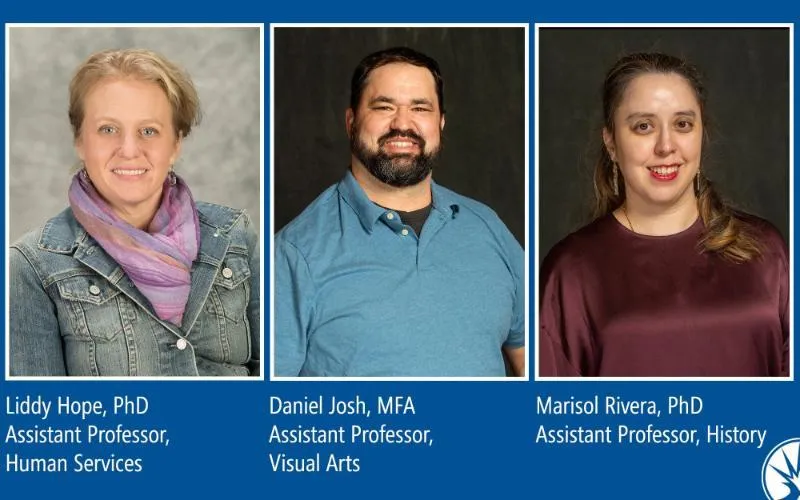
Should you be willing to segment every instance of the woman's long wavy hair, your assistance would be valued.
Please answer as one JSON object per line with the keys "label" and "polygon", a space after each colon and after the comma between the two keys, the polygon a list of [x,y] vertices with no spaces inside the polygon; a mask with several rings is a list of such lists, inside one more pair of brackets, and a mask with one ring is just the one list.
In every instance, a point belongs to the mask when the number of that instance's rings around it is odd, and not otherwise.
{"label": "woman's long wavy hair", "polygon": [[[761,246],[749,225],[735,214],[732,208],[721,199],[710,180],[700,170],[694,184],[699,213],[706,228],[699,244],[704,251],[717,253],[732,262],[746,262],[761,255]],[[703,124],[703,150],[708,142],[708,130],[705,110],[706,100],[706,91],[697,68],[680,58],[660,53],[635,53],[621,58],[607,73],[603,88],[603,118],[605,128],[614,136],[614,115],[630,83],[639,76],[650,73],[675,74],[684,78],[693,90],[697,99]],[[598,217],[611,213],[624,203],[626,194],[622,176],[615,173],[615,166],[604,144],[601,144],[594,174],[594,187],[596,198],[594,216]]]}

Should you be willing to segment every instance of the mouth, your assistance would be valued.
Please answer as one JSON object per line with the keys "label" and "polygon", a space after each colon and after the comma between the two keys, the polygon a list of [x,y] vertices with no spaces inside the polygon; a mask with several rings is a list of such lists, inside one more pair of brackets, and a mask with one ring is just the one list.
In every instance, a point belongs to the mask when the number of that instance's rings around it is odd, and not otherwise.
{"label": "mouth", "polygon": [[651,176],[655,179],[661,181],[670,181],[675,179],[678,175],[679,169],[681,165],[676,163],[676,164],[663,165],[659,165],[648,167],[647,168],[650,172]]}
{"label": "mouth", "polygon": [[403,140],[398,139],[396,140],[390,140],[385,142],[384,145],[393,148],[407,148],[416,147],[417,145],[416,141],[407,140],[403,139]]}
{"label": "mouth", "polygon": [[417,133],[410,131],[405,131],[401,133],[394,131],[380,138],[378,142],[380,148],[390,153],[395,153],[400,154],[407,153],[411,153],[423,148],[425,141]]}
{"label": "mouth", "polygon": [[111,170],[114,175],[127,180],[135,180],[140,178],[148,172],[148,169],[144,168],[119,167]]}
{"label": "mouth", "polygon": [[413,154],[419,151],[419,145],[416,141],[405,138],[398,138],[396,139],[392,139],[385,141],[381,144],[381,148],[385,153],[401,155],[406,154]]}

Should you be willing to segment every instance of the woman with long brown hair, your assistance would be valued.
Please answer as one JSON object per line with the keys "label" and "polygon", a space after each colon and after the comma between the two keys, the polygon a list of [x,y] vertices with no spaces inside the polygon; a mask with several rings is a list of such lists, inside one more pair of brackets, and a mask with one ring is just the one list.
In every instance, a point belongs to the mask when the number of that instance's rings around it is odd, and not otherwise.
{"label": "woman with long brown hair", "polygon": [[595,201],[595,220],[555,245],[543,262],[540,275],[540,335],[539,350],[540,376],[789,376],[789,251],[779,232],[765,220],[736,211],[722,201],[703,171],[702,154],[707,140],[706,91],[697,69],[686,61],[661,53],[638,53],[623,57],[608,71],[603,88],[603,144],[594,170]]}

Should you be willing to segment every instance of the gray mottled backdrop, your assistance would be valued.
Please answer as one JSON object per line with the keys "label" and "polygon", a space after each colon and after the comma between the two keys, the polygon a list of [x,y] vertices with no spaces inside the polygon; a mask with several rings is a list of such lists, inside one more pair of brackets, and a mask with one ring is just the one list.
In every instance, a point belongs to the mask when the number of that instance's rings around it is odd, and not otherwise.
{"label": "gray mottled backdrop", "polygon": [[203,121],[185,141],[176,171],[186,179],[196,199],[247,209],[260,228],[260,147],[261,113],[260,86],[261,80],[260,31],[259,27],[207,28],[48,28],[16,27],[9,29],[9,123],[10,241],[14,241],[28,231],[41,225],[68,205],[67,196],[71,167],[77,161],[67,114],[69,82],[75,69],[93,52],[113,48],[145,48],[159,52],[189,72],[200,96]]}

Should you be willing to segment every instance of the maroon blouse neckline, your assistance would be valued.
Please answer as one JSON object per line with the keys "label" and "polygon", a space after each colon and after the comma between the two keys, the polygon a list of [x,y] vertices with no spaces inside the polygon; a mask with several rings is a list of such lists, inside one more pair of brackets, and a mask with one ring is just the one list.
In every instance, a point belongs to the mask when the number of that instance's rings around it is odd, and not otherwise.
{"label": "maroon blouse neckline", "polygon": [[704,226],[703,225],[702,218],[698,215],[697,219],[687,228],[679,232],[667,235],[649,235],[637,233],[633,231],[624,225],[611,213],[606,216],[610,219],[610,223],[614,225],[616,231],[631,238],[658,241],[665,241],[673,239],[679,239],[685,237],[699,235],[702,231]]}

